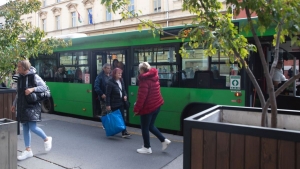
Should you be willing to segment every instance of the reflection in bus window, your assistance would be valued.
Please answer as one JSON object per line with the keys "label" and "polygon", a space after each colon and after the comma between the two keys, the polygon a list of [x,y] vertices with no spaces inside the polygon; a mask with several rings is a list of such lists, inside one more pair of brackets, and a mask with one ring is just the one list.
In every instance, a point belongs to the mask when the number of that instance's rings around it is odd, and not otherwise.
{"label": "reflection in bus window", "polygon": [[123,50],[116,50],[114,51],[110,51],[106,52],[107,62],[108,63],[111,65],[113,64],[113,60],[117,59],[119,61],[117,62],[122,62],[124,66],[126,64],[125,61],[125,51]]}
{"label": "reflection in bus window", "polygon": [[64,79],[63,77],[63,82],[76,83],[90,83],[89,78],[88,56],[88,52],[82,51],[80,52],[75,52],[71,53],[69,52],[61,53],[60,56],[59,61],[60,59],[60,66],[63,70],[62,72]]}
{"label": "reflection in bus window", "polygon": [[176,62],[175,49],[174,47],[164,47],[163,46],[159,47],[139,48],[134,49],[134,64],[135,64],[133,72],[133,77],[137,77],[138,75],[138,64],[142,62],[148,62],[150,65],[158,70],[158,74],[161,88],[162,87],[174,87],[176,76],[176,72],[178,72],[178,66]]}
{"label": "reflection in bus window", "polygon": [[149,48],[141,48],[135,49],[134,54],[134,63],[148,62],[151,66],[152,63],[172,63],[176,62],[175,51],[174,47],[153,47]]}
{"label": "reflection in bus window", "polygon": [[102,55],[96,55],[97,67],[97,74],[101,72],[102,70],[102,66],[103,64],[102,59]]}
{"label": "reflection in bus window", "polygon": [[36,68],[37,74],[41,77],[46,81],[53,81],[54,75],[57,70],[57,66],[56,62],[57,60],[55,58],[55,54],[50,56],[44,55],[40,55],[37,59],[32,62],[33,63],[32,65]]}
{"label": "reflection in bus window", "polygon": [[190,54],[188,58],[182,58],[182,69],[186,74],[186,78],[190,79],[193,78],[194,78],[195,71],[204,70],[208,70],[209,65],[208,64],[208,57],[204,55],[204,50],[202,49],[192,49],[194,50],[189,50]]}

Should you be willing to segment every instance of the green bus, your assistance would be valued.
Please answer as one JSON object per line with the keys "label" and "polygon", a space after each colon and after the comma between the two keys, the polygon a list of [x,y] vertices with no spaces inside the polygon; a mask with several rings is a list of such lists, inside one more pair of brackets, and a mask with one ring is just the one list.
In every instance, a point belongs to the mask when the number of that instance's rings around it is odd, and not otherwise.
{"label": "green bus", "polygon": [[[131,105],[130,109],[126,112],[126,120],[128,124],[136,125],[139,124],[139,117],[134,117],[133,108],[133,104],[136,100],[138,88],[138,63],[146,61],[153,67],[158,69],[160,80],[161,92],[165,101],[158,116],[156,123],[157,128],[178,131],[182,130],[183,119],[213,105],[252,106],[254,101],[253,87],[249,79],[243,69],[239,70],[238,64],[226,64],[229,59],[219,54],[209,57],[204,55],[203,49],[189,49],[190,54],[189,58],[182,58],[178,52],[183,42],[168,34],[154,37],[146,30],[141,32],[137,31],[111,34],[76,38],[72,39],[73,46],[57,49],[52,56],[41,55],[36,59],[31,60],[33,66],[37,69],[37,73],[45,80],[51,91],[52,97],[51,99],[43,103],[43,111],[49,113],[53,112],[99,119],[100,111],[99,101],[93,87],[96,77],[100,72],[104,63],[112,64],[112,60],[116,59],[124,64],[123,77]],[[163,30],[176,35],[183,27],[168,27]],[[59,68],[63,68],[63,80],[57,81],[55,74]],[[274,34],[274,30],[267,30],[264,36],[267,39]],[[250,56],[249,63],[256,63],[258,58]],[[246,20],[235,20],[236,26],[240,26]],[[244,32],[240,32],[251,39],[251,35]],[[253,56],[258,55],[253,52]],[[253,72],[259,74],[263,72]]]}

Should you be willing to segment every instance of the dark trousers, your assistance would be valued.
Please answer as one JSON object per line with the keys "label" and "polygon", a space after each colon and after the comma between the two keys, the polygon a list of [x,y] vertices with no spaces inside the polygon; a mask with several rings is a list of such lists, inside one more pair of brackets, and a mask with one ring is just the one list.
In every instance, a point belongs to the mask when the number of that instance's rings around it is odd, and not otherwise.
{"label": "dark trousers", "polygon": [[124,106],[119,106],[121,107],[111,108],[111,110],[112,112],[119,109],[122,115],[123,120],[125,125],[125,130],[122,131],[122,134],[127,131],[126,128],[126,124],[124,114]]}
{"label": "dark trousers", "polygon": [[162,142],[164,142],[165,138],[161,133],[154,125],[156,118],[160,110],[160,107],[154,111],[148,114],[142,115],[140,116],[141,122],[141,127],[144,144],[144,147],[147,148],[151,147],[150,144],[150,136],[149,131],[153,134]]}

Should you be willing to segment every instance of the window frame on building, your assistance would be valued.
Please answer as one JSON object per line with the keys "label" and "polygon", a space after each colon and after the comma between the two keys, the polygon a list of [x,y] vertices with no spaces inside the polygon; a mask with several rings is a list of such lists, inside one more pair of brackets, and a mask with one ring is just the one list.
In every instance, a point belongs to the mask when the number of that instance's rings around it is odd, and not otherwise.
{"label": "window frame on building", "polygon": [[162,9],[161,8],[162,4],[161,6],[161,0],[153,0],[153,6],[154,12],[161,12]]}
{"label": "window frame on building", "polygon": [[135,11],[134,4],[134,0],[130,0],[130,4],[128,6],[128,11],[132,13],[136,12]]}
{"label": "window frame on building", "polygon": [[71,12],[71,27],[76,27],[77,26],[76,21],[76,12],[74,11],[75,12]]}
{"label": "window frame on building", "polygon": [[47,3],[46,4],[46,0],[43,0],[43,7],[46,7]]}
{"label": "window frame on building", "polygon": [[60,0],[55,1],[58,3],[59,3],[62,1]]}
{"label": "window frame on building", "polygon": [[56,26],[56,30],[60,30],[61,28],[60,19],[60,15],[56,15],[58,16],[55,16]]}
{"label": "window frame on building", "polygon": [[109,13],[109,9],[106,9],[106,21],[111,21],[112,19],[112,15],[110,11]]}
{"label": "window frame on building", "polygon": [[[88,24],[93,24],[94,23],[93,20],[93,9],[92,8],[88,8],[87,10],[88,20]],[[92,22],[90,22],[91,19]],[[90,14],[91,14],[91,15],[90,16]],[[90,19],[90,17],[91,17],[91,18]]]}
{"label": "window frame on building", "polygon": [[45,17],[43,20],[42,18],[42,30],[46,32],[46,21],[47,21]]}

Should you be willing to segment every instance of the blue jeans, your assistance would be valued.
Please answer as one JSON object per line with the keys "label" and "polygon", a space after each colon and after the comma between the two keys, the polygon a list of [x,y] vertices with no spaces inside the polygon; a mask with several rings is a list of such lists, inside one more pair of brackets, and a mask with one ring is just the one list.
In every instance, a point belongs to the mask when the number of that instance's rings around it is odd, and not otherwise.
{"label": "blue jeans", "polygon": [[154,125],[156,118],[160,110],[160,107],[154,111],[148,114],[142,115],[140,116],[141,122],[141,127],[144,144],[144,147],[147,148],[151,147],[150,144],[150,136],[149,131],[153,134],[162,142],[164,142],[165,138],[161,133]]}
{"label": "blue jeans", "polygon": [[31,135],[30,131],[34,132],[36,134],[44,140],[47,138],[46,134],[44,132],[41,128],[37,127],[37,122],[33,121],[28,122],[22,123],[23,127],[23,133],[24,137],[25,145],[26,148],[30,147],[31,139]]}

